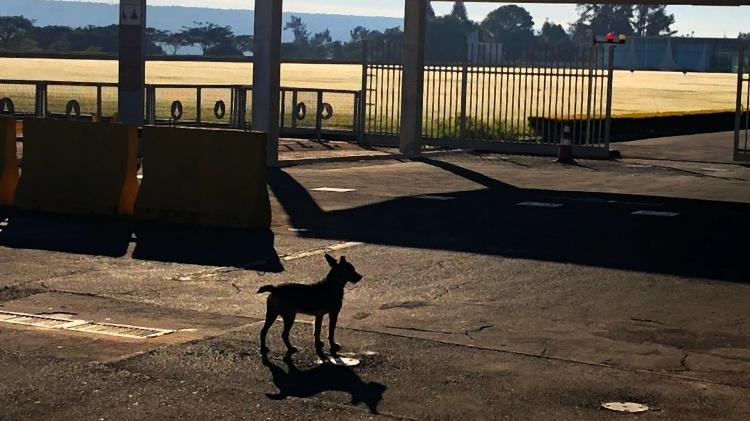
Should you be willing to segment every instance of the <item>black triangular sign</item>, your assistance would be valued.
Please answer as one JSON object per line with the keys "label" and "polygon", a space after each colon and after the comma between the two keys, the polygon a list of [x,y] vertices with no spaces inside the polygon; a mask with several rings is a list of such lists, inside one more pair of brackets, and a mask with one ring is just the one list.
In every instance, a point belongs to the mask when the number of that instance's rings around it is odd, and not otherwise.
{"label": "black triangular sign", "polygon": [[138,16],[134,7],[131,17],[132,20],[138,20]]}

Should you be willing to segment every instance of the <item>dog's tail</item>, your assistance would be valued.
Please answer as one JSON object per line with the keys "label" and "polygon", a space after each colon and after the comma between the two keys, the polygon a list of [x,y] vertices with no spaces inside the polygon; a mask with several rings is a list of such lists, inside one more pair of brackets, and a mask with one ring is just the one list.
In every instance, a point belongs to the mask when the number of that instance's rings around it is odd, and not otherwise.
{"label": "dog's tail", "polygon": [[276,287],[272,285],[268,285],[261,287],[257,292],[257,294],[268,293],[272,293],[275,291]]}

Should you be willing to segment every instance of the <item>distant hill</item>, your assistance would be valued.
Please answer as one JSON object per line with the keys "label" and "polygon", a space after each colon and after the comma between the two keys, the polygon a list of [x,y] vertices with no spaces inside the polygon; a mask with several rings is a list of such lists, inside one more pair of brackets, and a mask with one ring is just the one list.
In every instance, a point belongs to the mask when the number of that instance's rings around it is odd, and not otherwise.
{"label": "distant hill", "polygon": [[[10,16],[21,15],[35,20],[37,26],[59,25],[73,27],[92,26],[105,26],[117,23],[118,14],[117,5],[99,3],[77,2],[50,0],[0,0],[0,15]],[[251,10],[234,10],[188,7],[158,6],[148,6],[148,26],[163,30],[176,31],[197,21],[213,23],[224,26],[231,26],[237,35],[251,34],[255,15]],[[334,40],[347,41],[350,37],[349,31],[357,26],[363,26],[371,30],[381,30],[402,25],[402,19],[383,17],[298,13],[285,13],[284,20],[288,20],[290,15],[300,16],[307,25],[310,32],[314,33],[329,29]],[[291,41],[293,35],[288,30],[283,33],[284,41]]]}

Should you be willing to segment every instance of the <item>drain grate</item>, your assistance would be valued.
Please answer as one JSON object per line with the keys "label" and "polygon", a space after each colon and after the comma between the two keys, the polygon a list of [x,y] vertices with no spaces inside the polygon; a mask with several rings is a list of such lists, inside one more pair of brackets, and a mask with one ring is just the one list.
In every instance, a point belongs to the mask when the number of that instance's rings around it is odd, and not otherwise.
{"label": "drain grate", "polygon": [[98,323],[93,321],[65,319],[32,314],[10,312],[0,311],[0,323],[7,323],[47,329],[56,329],[89,333],[111,336],[139,339],[149,339],[173,333],[173,330],[141,327],[126,325],[103,323]]}
{"label": "drain grate", "polygon": [[140,327],[123,325],[90,322],[88,323],[68,328],[68,330],[114,336],[139,339],[149,339],[169,334],[175,332],[172,330]]}
{"label": "drain grate", "polygon": [[55,328],[59,328],[71,322],[71,320],[30,314],[0,311],[0,322],[28,326],[53,329]]}

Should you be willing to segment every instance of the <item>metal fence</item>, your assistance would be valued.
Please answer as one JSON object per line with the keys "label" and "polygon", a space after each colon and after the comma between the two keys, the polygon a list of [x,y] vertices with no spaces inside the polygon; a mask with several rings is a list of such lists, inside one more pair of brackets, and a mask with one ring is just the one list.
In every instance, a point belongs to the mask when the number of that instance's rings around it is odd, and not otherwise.
{"label": "metal fence", "polygon": [[[185,85],[153,84],[145,87],[145,122],[154,125],[176,125],[200,127],[219,127],[252,129],[252,87],[240,85]],[[11,114],[19,116],[62,117],[97,120],[111,119],[117,115],[118,87],[113,83],[102,83],[0,80],[0,113]],[[280,92],[280,125],[281,135],[288,136],[318,138],[339,136],[353,140],[357,139],[361,130],[361,103],[359,91],[315,89],[283,87]]]}
{"label": "metal fence", "polygon": [[[476,44],[469,47],[478,50],[469,52],[481,64],[451,63],[426,65],[424,72],[423,135],[427,144],[458,147],[488,147],[493,150],[500,143],[509,151],[550,152],[566,138],[581,150],[589,150],[594,156],[608,154],[612,83],[612,47],[599,45],[576,51],[539,51],[525,55],[525,60],[511,61],[503,59],[500,46],[491,44]],[[402,68],[401,64],[368,62],[365,67],[366,95],[364,137],[371,142],[378,142],[388,138],[395,139],[399,134]]]}
{"label": "metal fence", "polygon": [[738,77],[735,130],[734,157],[735,161],[746,162],[750,162],[750,58],[745,50],[741,49],[739,53],[738,68]]}

